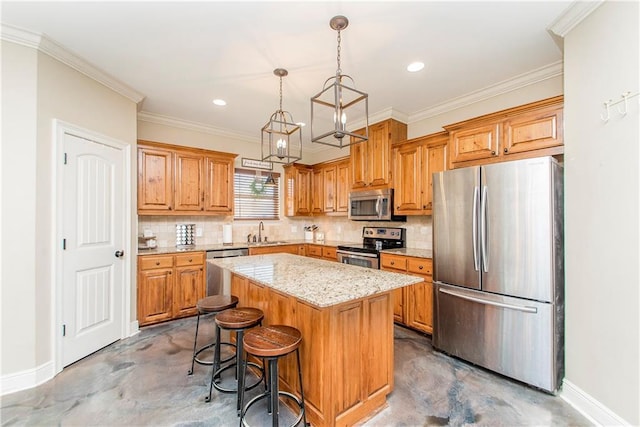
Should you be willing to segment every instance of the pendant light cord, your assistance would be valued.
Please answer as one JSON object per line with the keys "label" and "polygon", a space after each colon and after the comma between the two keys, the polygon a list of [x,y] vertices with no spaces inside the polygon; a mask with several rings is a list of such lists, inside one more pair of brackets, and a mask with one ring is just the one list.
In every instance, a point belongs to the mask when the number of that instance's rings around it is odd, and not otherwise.
{"label": "pendant light cord", "polygon": [[337,36],[337,68],[336,75],[341,75],[341,31],[337,30],[338,35]]}

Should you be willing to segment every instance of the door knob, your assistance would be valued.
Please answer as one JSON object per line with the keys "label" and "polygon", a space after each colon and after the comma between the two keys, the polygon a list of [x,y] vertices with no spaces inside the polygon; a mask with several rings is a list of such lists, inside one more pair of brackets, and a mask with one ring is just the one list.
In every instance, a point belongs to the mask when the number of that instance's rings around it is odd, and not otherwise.
{"label": "door knob", "polygon": [[124,251],[120,250],[119,250],[115,252],[115,257],[118,258],[123,257],[124,255]]}

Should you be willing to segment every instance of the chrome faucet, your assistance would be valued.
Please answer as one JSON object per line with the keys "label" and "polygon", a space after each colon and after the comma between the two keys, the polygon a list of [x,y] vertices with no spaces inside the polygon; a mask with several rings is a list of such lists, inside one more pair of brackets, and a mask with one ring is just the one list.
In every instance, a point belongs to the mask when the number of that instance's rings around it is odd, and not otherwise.
{"label": "chrome faucet", "polygon": [[265,230],[264,229],[264,225],[262,221],[260,221],[258,229],[258,242],[261,242],[262,240],[262,236],[261,231]]}

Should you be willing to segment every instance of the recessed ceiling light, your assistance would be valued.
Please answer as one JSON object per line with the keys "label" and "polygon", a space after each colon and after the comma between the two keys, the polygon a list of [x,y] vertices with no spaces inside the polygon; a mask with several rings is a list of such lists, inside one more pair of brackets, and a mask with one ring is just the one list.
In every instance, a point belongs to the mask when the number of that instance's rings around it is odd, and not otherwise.
{"label": "recessed ceiling light", "polygon": [[227,102],[221,99],[214,99],[212,103],[218,106],[225,106]]}
{"label": "recessed ceiling light", "polygon": [[413,62],[407,66],[407,71],[412,72],[416,72],[422,70],[424,67],[424,63],[420,62]]}

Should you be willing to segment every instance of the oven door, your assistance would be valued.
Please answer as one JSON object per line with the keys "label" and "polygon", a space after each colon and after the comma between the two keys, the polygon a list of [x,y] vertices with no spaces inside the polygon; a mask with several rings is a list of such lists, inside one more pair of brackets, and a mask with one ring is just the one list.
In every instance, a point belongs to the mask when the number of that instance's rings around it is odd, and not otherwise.
{"label": "oven door", "polygon": [[379,259],[378,254],[358,253],[351,252],[339,250],[336,253],[338,262],[346,264],[368,268],[379,269]]}

